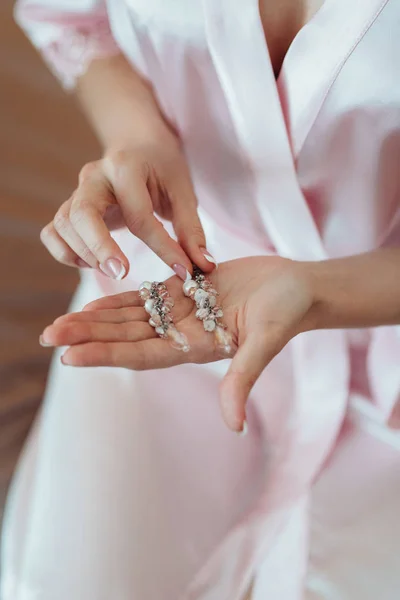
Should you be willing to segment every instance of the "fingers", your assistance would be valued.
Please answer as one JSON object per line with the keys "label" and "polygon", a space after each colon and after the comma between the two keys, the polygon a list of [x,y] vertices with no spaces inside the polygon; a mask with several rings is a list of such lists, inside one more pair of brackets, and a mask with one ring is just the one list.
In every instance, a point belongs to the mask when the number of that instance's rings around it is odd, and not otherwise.
{"label": "fingers", "polygon": [[[75,264],[78,257],[93,268],[98,268],[108,276],[118,280],[123,278],[129,270],[129,263],[126,257],[112,237],[105,221],[112,208],[118,206],[122,213],[126,226],[182,278],[186,278],[186,272],[192,270],[192,262],[198,265],[207,273],[214,268],[215,261],[207,252],[204,232],[197,213],[197,202],[186,163],[181,158],[165,161],[156,169],[140,155],[136,157],[132,151],[120,151],[99,161],[85,165],[80,174],[78,187],[71,199],[62,205],[56,215],[52,224],[43,234],[43,241],[55,258],[61,256],[65,264]],[[162,213],[171,214],[179,243],[170,236],[154,213],[154,195],[167,205]],[[71,251],[66,250],[65,244]]]}
{"label": "fingers", "polygon": [[115,204],[116,200],[110,189],[110,185],[101,169],[101,163],[92,163],[85,166],[80,173],[79,186],[73,197],[69,214],[69,221],[73,229],[105,274],[112,278],[120,280],[127,274],[129,267],[129,261],[112,237],[104,220],[104,216],[109,206]]}
{"label": "fingers", "polygon": [[135,342],[152,338],[157,336],[154,330],[149,324],[142,321],[130,321],[119,324],[104,322],[95,322],[66,320],[63,322],[51,325],[45,329],[42,335],[42,343],[48,346],[66,346],[100,341],[109,343],[112,342]]}
{"label": "fingers", "polygon": [[97,268],[110,277],[118,280],[123,278],[129,270],[129,262],[113,239],[103,218],[108,208],[116,202],[109,185],[101,169],[101,164],[99,162],[86,164],[80,174],[79,185],[69,201],[64,203],[57,212],[52,223],[47,226],[41,233],[41,239],[53,256],[58,260],[67,264],[77,266],[84,266],[78,259],[93,268]]}
{"label": "fingers", "polygon": [[118,309],[120,310],[111,309],[87,311],[67,314],[60,317],[54,321],[53,325],[63,324],[67,322],[94,322],[119,323],[123,323],[131,321],[139,321],[148,322],[148,315],[144,309],[144,308],[129,307]]}
{"label": "fingers", "polygon": [[167,182],[172,211],[172,220],[175,232],[178,238],[180,244],[190,258],[193,263],[197,265],[206,272],[211,272],[216,265],[216,262],[212,256],[206,249],[206,241],[205,234],[198,213],[197,208],[198,204],[191,179],[189,170],[186,164],[182,161],[177,168],[171,175]]}
{"label": "fingers", "polygon": [[53,221],[41,230],[40,238],[42,242],[52,256],[59,262],[66,265],[74,267],[80,267],[82,268],[90,266],[75,252],[71,248],[58,233],[55,228]]}
{"label": "fingers", "polygon": [[187,166],[183,164],[178,172],[173,173],[173,177],[168,183],[168,188],[170,191],[170,198],[172,210],[172,222],[180,244],[193,262],[206,272],[210,272],[215,267],[215,261],[210,259],[208,254],[204,252],[206,248],[206,240],[204,231],[198,213],[197,208],[198,202],[193,187]]}
{"label": "fingers", "polygon": [[91,302],[84,307],[83,311],[91,311],[107,309],[120,309],[126,307],[138,307],[142,306],[143,302],[140,297],[138,292],[126,292],[108,296],[101,298]]}
{"label": "fingers", "polygon": [[229,428],[237,432],[242,432],[246,427],[245,422],[246,418],[245,407],[250,391],[264,369],[274,357],[283,348],[282,336],[277,332],[272,331],[268,333],[254,333],[247,336],[245,341],[239,348],[226,375],[220,385],[220,400],[223,417]]}
{"label": "fingers", "polygon": [[126,368],[134,370],[144,370],[165,368],[178,365],[189,360],[186,354],[172,348],[168,341],[158,338],[138,342],[134,344],[127,342],[106,343],[96,342],[71,347],[64,354],[62,358],[63,364],[67,365],[84,367],[91,366],[109,366]]}
{"label": "fingers", "polygon": [[70,214],[72,202],[72,198],[60,206],[55,216],[52,224],[59,237],[77,256],[91,267],[97,269],[98,263],[94,255],[90,251],[75,230],[70,220]]}
{"label": "fingers", "polygon": [[179,264],[191,271],[191,261],[180,245],[172,239],[161,223],[154,214],[153,203],[147,186],[146,175],[141,167],[127,162],[124,154],[118,154],[112,158],[108,157],[104,159],[104,171],[106,175],[113,184],[115,194],[118,199],[125,222],[130,231],[151,249],[171,268],[175,264]]}

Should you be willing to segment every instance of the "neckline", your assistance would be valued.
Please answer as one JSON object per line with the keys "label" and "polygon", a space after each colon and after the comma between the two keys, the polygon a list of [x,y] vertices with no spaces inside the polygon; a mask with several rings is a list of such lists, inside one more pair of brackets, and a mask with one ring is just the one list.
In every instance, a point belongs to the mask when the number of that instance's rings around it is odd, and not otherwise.
{"label": "neckline", "polygon": [[[289,60],[288,56],[293,53],[293,49],[297,43],[298,38],[302,37],[304,32],[308,27],[312,26],[317,25],[321,14],[327,9],[328,11],[327,6],[330,2],[330,0],[325,0],[322,4],[311,17],[298,31],[292,40],[286,52],[282,62],[281,67],[278,74],[275,78],[277,86],[282,78],[283,80],[286,66]],[[258,9],[261,27],[264,32],[264,30],[260,10],[260,4],[259,0],[258,0]],[[271,61],[268,45],[265,34],[264,35],[265,44],[269,59]]]}
{"label": "neckline", "polygon": [[206,33],[212,59],[224,92],[241,147],[254,173],[255,201],[269,237],[280,254],[300,260],[320,260],[326,257],[321,237],[300,186],[297,176],[297,156],[335,80],[349,57],[389,0],[363,0],[363,10],[348,10],[348,0],[326,1],[305,26],[301,28],[291,44],[277,81],[274,75],[261,21],[258,0],[251,0],[240,14],[232,9],[231,0],[204,0]]}
{"label": "neckline", "polygon": [[[324,4],[320,7],[312,18],[299,30],[287,52],[280,72],[275,84],[292,149],[293,159],[295,162],[320,111],[329,92],[347,61],[386,5],[391,0],[363,0],[360,9],[356,6],[349,9],[348,0],[325,0]],[[270,60],[266,46],[267,60]]]}

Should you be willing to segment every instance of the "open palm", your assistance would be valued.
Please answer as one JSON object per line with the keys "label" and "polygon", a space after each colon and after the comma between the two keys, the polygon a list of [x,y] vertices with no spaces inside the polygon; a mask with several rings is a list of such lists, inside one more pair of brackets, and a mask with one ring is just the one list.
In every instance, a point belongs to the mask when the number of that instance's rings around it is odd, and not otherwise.
{"label": "open palm", "polygon": [[[231,355],[234,359],[221,387],[221,398],[225,419],[232,429],[241,430],[245,414],[245,402],[252,386],[264,368],[293,336],[305,329],[306,318],[312,306],[312,300],[307,279],[300,264],[279,257],[278,256],[245,258],[223,263],[209,277],[219,294],[218,302],[224,309],[223,320],[233,338]],[[148,322],[148,316],[137,291],[127,292],[99,299],[86,306],[82,312],[66,315],[58,319],[44,331],[43,338],[46,343],[56,346],[70,346],[62,358],[64,364],[76,366],[115,366],[138,370],[163,368],[188,362],[203,363],[227,358],[226,354],[216,347],[214,335],[204,331],[202,323],[195,317],[196,307],[193,301],[182,294],[182,281],[174,275],[165,282],[174,301],[173,315],[176,328],[187,336],[191,349],[186,353],[173,349],[167,340],[159,338]]]}

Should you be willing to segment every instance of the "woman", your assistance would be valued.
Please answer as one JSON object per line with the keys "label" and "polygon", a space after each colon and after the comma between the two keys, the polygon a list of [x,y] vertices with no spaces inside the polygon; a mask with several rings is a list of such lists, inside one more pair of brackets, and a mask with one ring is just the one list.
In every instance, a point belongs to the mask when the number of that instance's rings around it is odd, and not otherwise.
{"label": "woman", "polygon": [[[22,457],[9,500],[3,539],[3,600],[140,600],[300,600],[395,600],[400,586],[400,438],[397,430],[400,392],[400,87],[398,77],[400,49],[400,6],[396,0],[279,2],[251,0],[234,5],[227,0],[161,2],[157,0],[21,0],[17,7],[17,18],[67,87],[74,87],[104,147],[104,158],[83,167],[77,189],[42,232],[42,241],[58,261],[85,268],[71,311],[86,310],[61,318],[43,332],[42,344],[69,347],[62,356],[57,350],[46,400]],[[219,290],[227,324],[236,345],[230,365],[222,361],[182,292],[182,282],[193,262],[206,272]],[[184,355],[155,336],[135,291],[143,279],[167,280],[178,325],[190,340],[191,351]],[[218,416],[218,396],[227,428]],[[247,427],[245,438],[233,435]]]}

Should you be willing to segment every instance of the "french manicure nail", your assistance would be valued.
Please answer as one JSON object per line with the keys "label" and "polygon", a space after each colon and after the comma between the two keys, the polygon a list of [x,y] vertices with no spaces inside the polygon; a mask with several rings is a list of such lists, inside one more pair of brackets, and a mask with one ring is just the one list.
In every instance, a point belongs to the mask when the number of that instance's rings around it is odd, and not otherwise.
{"label": "french manicure nail", "polygon": [[240,437],[245,437],[248,432],[248,427],[247,420],[244,420],[243,423],[242,430],[236,433]]}
{"label": "french manicure nail", "polygon": [[66,366],[71,366],[71,363],[67,361],[69,360],[66,357],[65,359],[65,355],[62,355],[60,358],[61,363]]}
{"label": "french manicure nail", "polygon": [[184,281],[185,281],[191,278],[191,276],[189,272],[183,265],[179,264],[174,264],[173,263],[172,268],[176,275]]}
{"label": "french manicure nail", "polygon": [[120,260],[116,258],[110,258],[104,262],[106,263],[99,264],[99,267],[102,272],[109,277],[118,281],[122,279],[126,275],[126,270],[124,266]]}
{"label": "french manicure nail", "polygon": [[207,261],[213,263],[218,269],[218,265],[216,260],[215,259],[209,252],[206,248],[202,247],[200,249]]}
{"label": "french manicure nail", "polygon": [[50,347],[53,345],[44,341],[43,335],[40,335],[39,340],[40,345],[43,347]]}

